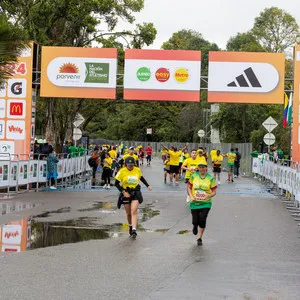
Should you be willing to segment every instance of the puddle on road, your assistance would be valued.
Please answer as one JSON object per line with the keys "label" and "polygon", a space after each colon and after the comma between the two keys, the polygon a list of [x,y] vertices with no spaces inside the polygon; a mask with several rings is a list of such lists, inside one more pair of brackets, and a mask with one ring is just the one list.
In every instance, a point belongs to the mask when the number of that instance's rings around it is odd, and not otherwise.
{"label": "puddle on road", "polygon": [[5,215],[14,212],[18,212],[22,211],[26,209],[29,209],[37,207],[39,205],[32,203],[28,203],[7,201],[7,202],[0,203],[0,213],[1,215]]}
{"label": "puddle on road", "polygon": [[188,234],[189,232],[189,230],[182,230],[178,232],[177,233],[177,234],[184,235]]}
{"label": "puddle on road", "polygon": [[79,212],[83,212],[94,211],[102,209],[109,210],[113,210],[117,209],[117,207],[116,203],[112,202],[98,202],[94,204],[93,207],[81,209],[78,209]]}
{"label": "puddle on road", "polygon": [[34,218],[45,218],[49,217],[50,214],[63,213],[67,213],[71,211],[71,207],[63,207],[65,208],[61,208],[57,210],[51,211],[46,212],[35,216]]}
{"label": "puddle on road", "polygon": [[[52,214],[67,213],[71,211],[71,207],[64,207],[56,210],[45,212],[34,217],[25,218],[21,220],[9,223],[1,226],[2,236],[2,245],[0,242],[0,249],[4,252],[19,252],[33,249],[49,247],[64,244],[81,242],[91,240],[95,240],[113,238],[128,235],[129,227],[127,223],[117,223],[109,225],[100,225],[98,217],[82,217],[77,219],[73,219],[65,221],[47,222],[47,218]],[[158,210],[153,210],[153,204],[149,204],[139,208],[139,223],[144,222],[160,214]],[[116,208],[114,203],[110,202],[97,202],[90,208],[79,210],[80,211],[88,211],[101,209],[114,211]],[[142,224],[139,224],[137,230],[141,232],[147,232],[166,233],[170,229],[157,229],[153,230],[144,228]],[[127,217],[123,216],[122,219]]]}

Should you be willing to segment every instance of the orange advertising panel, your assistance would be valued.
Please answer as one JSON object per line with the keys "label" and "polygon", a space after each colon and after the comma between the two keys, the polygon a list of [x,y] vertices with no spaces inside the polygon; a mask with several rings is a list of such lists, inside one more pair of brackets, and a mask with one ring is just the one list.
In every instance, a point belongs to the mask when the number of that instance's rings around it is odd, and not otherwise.
{"label": "orange advertising panel", "polygon": [[124,99],[131,100],[144,100],[173,101],[199,102],[200,98],[201,55],[201,51],[167,50],[150,50],[130,49],[125,51],[124,91]]}
{"label": "orange advertising panel", "polygon": [[208,102],[223,103],[253,103],[276,104],[283,104],[284,94],[284,82],[285,60],[284,54],[274,53],[222,52],[209,52],[209,59],[208,94]]}
{"label": "orange advertising panel", "polygon": [[292,160],[295,161],[300,162],[300,118],[299,114],[300,110],[299,108],[300,104],[300,45],[296,45],[294,49],[294,94],[292,108],[293,115],[292,134]]}
{"label": "orange advertising panel", "polygon": [[117,49],[93,48],[65,47],[42,47],[41,83],[40,95],[43,97],[57,97],[80,98],[91,98],[116,99],[117,56]]}
{"label": "orange advertising panel", "polygon": [[[30,154],[31,131],[32,117],[32,78],[33,56],[33,45],[30,45],[30,47],[24,50],[17,63],[12,63],[4,67],[13,75],[0,87],[0,153],[3,154]],[[26,156],[21,156],[20,159],[26,159]]]}

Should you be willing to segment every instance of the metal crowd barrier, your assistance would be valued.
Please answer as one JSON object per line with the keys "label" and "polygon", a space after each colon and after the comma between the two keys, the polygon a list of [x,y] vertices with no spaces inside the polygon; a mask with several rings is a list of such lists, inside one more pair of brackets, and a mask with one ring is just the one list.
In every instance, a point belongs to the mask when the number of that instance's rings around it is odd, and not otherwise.
{"label": "metal crowd barrier", "polygon": [[[41,186],[46,187],[48,186],[47,173],[47,156],[42,154],[6,154],[0,153],[0,193],[6,193],[27,191],[31,189],[38,191]],[[90,173],[91,168],[88,164],[88,160],[90,156],[80,153],[76,154],[57,154],[59,161],[57,165],[58,177],[58,181],[63,184],[78,176],[85,176]]]}
{"label": "metal crowd barrier", "polygon": [[261,180],[273,183],[278,190],[281,195],[284,195],[292,201],[296,207],[300,208],[300,166],[299,162],[281,159],[274,161],[262,157],[258,158],[252,158],[252,171],[255,177],[257,177]]}

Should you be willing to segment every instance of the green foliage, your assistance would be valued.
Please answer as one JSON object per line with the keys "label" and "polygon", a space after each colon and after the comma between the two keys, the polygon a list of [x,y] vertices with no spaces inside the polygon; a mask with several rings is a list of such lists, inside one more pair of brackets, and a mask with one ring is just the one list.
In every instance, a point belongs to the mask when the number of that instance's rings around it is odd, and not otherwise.
{"label": "green foliage", "polygon": [[5,66],[9,63],[16,62],[18,57],[20,56],[22,51],[28,46],[28,40],[25,32],[21,28],[16,25],[14,25],[10,22],[8,20],[4,13],[0,13],[0,84],[6,79],[11,76],[9,70]]}
{"label": "green foliage", "polygon": [[230,38],[228,42],[227,43],[227,50],[230,51],[251,52],[265,52],[265,49],[259,44],[257,40],[251,32],[247,32],[243,33],[239,33],[235,36]]}
{"label": "green foliage", "polygon": [[268,52],[284,52],[288,48],[294,45],[299,37],[299,27],[294,17],[285,11],[276,7],[272,7],[270,8],[266,8],[255,20],[252,32],[256,39],[264,48]]}

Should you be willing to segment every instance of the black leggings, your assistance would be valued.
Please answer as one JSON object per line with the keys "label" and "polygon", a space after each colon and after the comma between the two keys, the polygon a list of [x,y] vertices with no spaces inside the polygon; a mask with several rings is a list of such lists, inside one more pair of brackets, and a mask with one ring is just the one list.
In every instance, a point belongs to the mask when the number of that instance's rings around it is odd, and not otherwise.
{"label": "black leggings", "polygon": [[102,179],[103,179],[105,184],[110,184],[111,169],[106,167],[103,168]]}
{"label": "black leggings", "polygon": [[201,209],[193,209],[191,210],[192,216],[192,223],[194,226],[198,226],[201,228],[206,228],[206,221],[208,214],[210,210],[210,208],[203,208]]}

